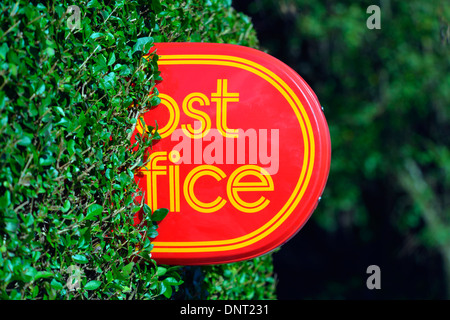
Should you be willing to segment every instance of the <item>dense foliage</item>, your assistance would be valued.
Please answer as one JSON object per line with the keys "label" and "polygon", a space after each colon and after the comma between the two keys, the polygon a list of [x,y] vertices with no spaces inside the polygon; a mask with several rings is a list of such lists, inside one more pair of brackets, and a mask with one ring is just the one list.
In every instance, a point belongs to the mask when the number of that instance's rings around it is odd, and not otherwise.
{"label": "dense foliage", "polygon": [[[305,230],[298,236],[300,245],[286,249],[285,263],[297,272],[283,278],[284,272],[280,276],[280,285],[289,287],[294,297],[323,298],[356,298],[369,297],[400,298],[441,298],[450,296],[450,98],[450,54],[449,49],[450,27],[450,8],[447,1],[361,1],[257,0],[253,1],[236,1],[236,8],[251,15],[261,44],[271,53],[295,69],[312,87],[323,105],[330,129],[332,144],[331,172],[321,203],[305,229],[312,230],[309,238]],[[369,264],[379,264],[382,274],[382,289],[377,292],[369,292],[365,285],[366,269]],[[380,7],[380,29],[369,29],[366,22],[374,12],[367,10],[372,4]],[[302,256],[301,261],[295,262],[293,255]]]}
{"label": "dense foliage", "polygon": [[[154,210],[134,200],[139,193],[133,177],[135,169],[143,165],[143,151],[159,136],[155,130],[152,135],[139,137],[137,151],[130,152],[130,137],[139,114],[160,102],[154,84],[165,77],[158,72],[157,53],[144,60],[143,55],[157,41],[203,41],[236,43],[256,47],[258,43],[249,18],[232,10],[230,1],[78,1],[75,8],[67,10],[73,3],[61,0],[36,4],[26,1],[1,1],[0,62],[0,293],[2,299],[96,299],[239,298],[274,298],[274,282],[271,255],[240,263],[209,267],[185,268],[157,265],[151,258],[152,245],[146,235],[157,236],[157,223],[167,215],[167,209]],[[133,217],[137,211],[143,212],[144,223],[133,226]],[[80,23],[77,27],[77,9]]]}

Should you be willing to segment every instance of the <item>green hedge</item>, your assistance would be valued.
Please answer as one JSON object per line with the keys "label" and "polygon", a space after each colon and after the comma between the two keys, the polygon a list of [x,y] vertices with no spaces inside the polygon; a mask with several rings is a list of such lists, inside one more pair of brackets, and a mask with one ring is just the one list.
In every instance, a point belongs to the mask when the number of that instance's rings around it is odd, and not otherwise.
{"label": "green hedge", "polygon": [[[158,234],[156,222],[168,214],[165,208],[152,213],[150,207],[134,202],[139,192],[133,178],[133,171],[142,164],[143,152],[159,134],[138,139],[139,149],[130,153],[129,139],[139,114],[159,102],[154,82],[164,77],[158,70],[156,54],[149,61],[142,58],[155,41],[196,41],[233,43],[257,47],[258,42],[249,18],[234,11],[230,1],[80,1],[76,3],[80,11],[80,28],[69,28],[77,11],[67,11],[74,2],[58,1],[34,5],[27,1],[9,1],[1,2],[0,61],[0,253],[0,299],[267,299],[276,298],[271,255],[235,264],[201,267],[173,267],[158,265],[151,258],[152,243],[141,234]],[[143,209],[146,225],[133,226],[133,215]]]}

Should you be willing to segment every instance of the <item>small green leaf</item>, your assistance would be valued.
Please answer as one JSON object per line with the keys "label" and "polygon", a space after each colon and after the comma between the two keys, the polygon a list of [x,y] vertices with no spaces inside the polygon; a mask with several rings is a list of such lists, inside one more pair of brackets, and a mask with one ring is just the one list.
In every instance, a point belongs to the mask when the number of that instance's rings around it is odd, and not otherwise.
{"label": "small green leaf", "polygon": [[160,266],[159,267],[158,265],[157,270],[156,272],[157,276],[162,276],[167,272],[167,268]]}
{"label": "small green leaf", "polygon": [[100,6],[100,5],[97,0],[92,0],[87,3],[87,8],[99,8]]}
{"label": "small green leaf", "polygon": [[7,231],[14,232],[18,229],[19,225],[19,224],[17,219],[13,219],[15,220],[7,221],[5,224],[5,228]]}
{"label": "small green leaf", "polygon": [[101,281],[93,280],[89,281],[84,287],[84,289],[89,290],[96,290],[102,283]]}
{"label": "small green leaf", "polygon": [[17,144],[24,146],[30,145],[32,141],[28,136],[23,136],[17,143]]}
{"label": "small green leaf", "polygon": [[87,209],[87,213],[85,218],[83,219],[86,220],[95,220],[95,217],[101,213],[102,213],[103,209],[103,207],[97,204],[93,204]]}
{"label": "small green leaf", "polygon": [[111,180],[111,171],[108,167],[108,169],[106,169],[105,173],[105,177],[109,180]]}
{"label": "small green leaf", "polygon": [[6,190],[5,194],[1,197],[0,198],[0,208],[4,209],[4,208],[8,207],[11,203],[10,191],[8,190]]}
{"label": "small green leaf", "polygon": [[87,121],[86,117],[84,112],[81,112],[78,117],[79,125],[84,126],[85,126],[85,125]]}
{"label": "small green leaf", "polygon": [[50,272],[46,271],[39,271],[36,275],[34,279],[34,281],[36,281],[41,278],[49,278],[53,276],[54,276],[54,274]]}
{"label": "small green leaf", "polygon": [[63,285],[59,282],[57,280],[53,279],[50,284],[51,284],[51,287],[57,290],[61,290],[63,287]]}
{"label": "small green leaf", "polygon": [[60,114],[61,114],[64,118],[65,114],[64,110],[60,107],[59,106],[55,108],[58,112]]}
{"label": "small green leaf", "polygon": [[71,157],[75,152],[75,141],[73,140],[69,140],[71,141],[67,142],[67,149]]}
{"label": "small green leaf", "polygon": [[137,212],[142,208],[138,206],[134,206],[131,211],[133,214]]}
{"label": "small green leaf", "polygon": [[150,102],[151,106],[157,106],[161,103],[161,99],[159,97],[155,96],[151,98]]}
{"label": "small green leaf", "polygon": [[144,202],[143,210],[145,214],[150,215],[151,215],[152,212],[150,207],[146,204]]}
{"label": "small green leaf", "polygon": [[159,234],[157,230],[153,229],[149,229],[148,233],[147,231],[147,236],[150,238],[156,238],[158,235]]}
{"label": "small green leaf", "polygon": [[48,156],[44,159],[45,158],[40,158],[39,161],[40,165],[45,166],[49,166],[55,162],[55,160],[52,156]]}
{"label": "small green leaf", "polygon": [[77,255],[72,255],[72,257],[75,262],[83,264],[88,263],[88,260],[86,256],[82,254],[75,254]]}
{"label": "small green leaf", "polygon": [[[167,286],[163,281],[161,284],[163,292],[163,294],[168,300],[171,297],[172,293],[172,288],[171,286]],[[163,289],[164,287],[165,289],[165,290]]]}
{"label": "small green leaf", "polygon": [[131,262],[129,263],[125,266],[122,268],[123,275],[128,276],[131,272],[133,268],[134,264],[134,262]]}
{"label": "small green leaf", "polygon": [[52,48],[48,47],[43,51],[50,57],[54,56],[55,52],[56,51]]}
{"label": "small green leaf", "polygon": [[162,11],[162,7],[160,1],[161,0],[152,0],[151,7],[156,14],[160,13]]}
{"label": "small green leaf", "polygon": [[166,217],[169,212],[169,210],[164,208],[160,208],[160,209],[155,210],[152,215],[152,221],[160,221],[162,220]]}
{"label": "small green leaf", "polygon": [[138,51],[147,51],[150,49],[150,45],[153,44],[154,39],[151,37],[143,37],[138,39],[137,38],[136,44],[135,44],[131,53],[134,53]]}
{"label": "small green leaf", "polygon": [[173,277],[169,277],[163,280],[163,281],[166,285],[170,286],[169,285],[173,286],[175,285],[179,285],[183,283],[183,281],[181,280],[177,280]]}
{"label": "small green leaf", "polygon": [[90,37],[90,39],[94,39],[98,38],[102,36],[104,36],[104,34],[102,33],[93,33]]}
{"label": "small green leaf", "polygon": [[0,48],[0,57],[1,59],[5,59],[6,57],[7,52],[8,54],[9,48],[6,42],[4,42]]}
{"label": "small green leaf", "polygon": [[40,95],[44,93],[45,91],[45,85],[43,82],[40,87],[36,90],[36,95]]}
{"label": "small green leaf", "polygon": [[71,204],[69,200],[66,200],[61,210],[61,211],[65,213],[66,212],[70,209],[70,206]]}
{"label": "small green leaf", "polygon": [[108,62],[108,66],[110,66],[115,63],[116,59],[114,52],[112,52],[110,58]]}
{"label": "small green leaf", "polygon": [[101,83],[102,87],[106,90],[110,89],[115,86],[116,80],[116,74],[113,72],[109,72],[102,80],[103,82]]}

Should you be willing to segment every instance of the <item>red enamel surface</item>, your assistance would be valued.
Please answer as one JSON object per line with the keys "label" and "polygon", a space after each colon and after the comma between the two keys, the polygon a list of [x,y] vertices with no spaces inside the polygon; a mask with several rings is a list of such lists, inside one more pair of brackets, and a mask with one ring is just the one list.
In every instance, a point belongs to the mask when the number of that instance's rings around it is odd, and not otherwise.
{"label": "red enamel surface", "polygon": [[[192,265],[234,262],[255,257],[275,249],[297,233],[306,222],[316,207],[326,183],[329,171],[331,155],[331,145],[328,127],[318,99],[312,90],[298,74],[279,60],[258,50],[235,45],[202,43],[160,43],[155,45],[159,60],[159,66],[163,80],[157,86],[159,93],[174,100],[180,112],[175,131],[155,144],[149,152],[153,155],[157,152],[166,152],[168,157],[173,148],[179,148],[181,140],[191,142],[191,163],[172,163],[169,159],[157,163],[160,167],[156,170],[157,208],[170,208],[170,197],[176,197],[175,179],[179,181],[179,210],[172,210],[159,225],[159,235],[154,239],[153,258],[162,264]],[[227,184],[234,171],[249,165],[270,169],[273,191],[236,191],[241,203],[251,203],[262,197],[270,202],[258,212],[243,212],[235,207],[230,199]],[[194,124],[194,120],[183,111],[183,102],[192,93],[202,94],[208,103],[201,105],[198,99],[193,101],[191,107],[208,115],[211,121],[211,131],[201,139],[181,138],[181,125]],[[200,166],[213,166],[225,176],[218,180],[207,172],[193,184],[193,195],[202,203],[210,203],[220,196],[226,203],[215,212],[201,212],[192,207],[186,198],[183,186],[188,174]],[[238,139],[217,135],[217,99],[222,99],[218,87],[223,89],[224,78],[227,82],[226,91],[239,97],[226,104],[226,127],[240,130],[238,135],[248,134],[253,142],[238,150]],[[170,118],[166,101],[143,115],[147,125],[154,125],[157,119],[159,128],[165,127]],[[146,195],[150,190],[149,183],[152,170],[148,164],[146,175],[134,177]],[[263,178],[248,174],[240,180],[255,185]],[[184,162],[188,159],[183,148],[181,155]],[[175,170],[179,170],[179,179],[173,178]],[[272,148],[278,148],[278,156],[273,152]],[[233,190],[240,190],[237,181]],[[205,153],[216,157],[204,157]],[[145,195],[147,205],[152,206]],[[249,173],[251,167],[245,167]]]}

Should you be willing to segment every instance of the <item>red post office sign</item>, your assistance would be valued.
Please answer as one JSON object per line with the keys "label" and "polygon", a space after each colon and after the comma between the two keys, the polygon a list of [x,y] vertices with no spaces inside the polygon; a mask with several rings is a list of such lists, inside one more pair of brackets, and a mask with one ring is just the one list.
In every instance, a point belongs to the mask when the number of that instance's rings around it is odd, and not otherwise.
{"label": "red post office sign", "polygon": [[[331,147],[328,126],[316,95],[299,75],[279,60],[261,51],[236,45],[204,43],[158,43],[155,48],[159,58],[158,63],[163,79],[157,86],[161,101],[160,105],[144,114],[144,122],[150,125],[158,122],[158,131],[162,139],[150,149],[150,160],[135,178],[144,193],[145,202],[153,209],[167,208],[171,211],[159,225],[159,234],[153,241],[152,257],[162,264],[192,265],[226,263],[252,258],[273,250],[295,235],[306,222],[316,207],[326,183],[330,167]],[[146,126],[139,121],[135,132],[143,133]]]}

